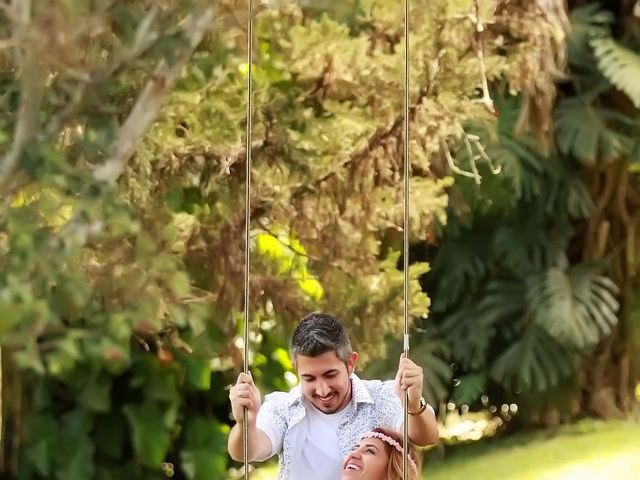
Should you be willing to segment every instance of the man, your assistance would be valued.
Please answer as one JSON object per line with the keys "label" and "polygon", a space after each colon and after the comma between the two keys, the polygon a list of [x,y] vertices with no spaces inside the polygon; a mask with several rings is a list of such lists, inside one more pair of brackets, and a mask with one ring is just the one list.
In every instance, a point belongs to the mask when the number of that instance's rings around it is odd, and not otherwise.
{"label": "man", "polygon": [[250,374],[241,373],[229,394],[235,423],[229,435],[228,448],[232,458],[241,462],[243,455],[243,407],[248,409],[249,461],[263,461],[278,453],[280,457],[280,480],[338,480],[341,476],[340,467],[343,458],[358,441],[362,434],[377,427],[384,427],[402,431],[403,416],[401,398],[408,390],[409,438],[416,444],[422,446],[435,443],[439,437],[434,411],[422,398],[423,380],[422,368],[406,358],[401,358],[395,382],[363,381],[354,372],[358,354],[352,351],[349,339],[343,325],[335,318],[327,314],[315,313],[305,317],[296,328],[291,341],[291,356],[300,379],[300,385],[287,392],[275,392],[266,396],[264,404]]}

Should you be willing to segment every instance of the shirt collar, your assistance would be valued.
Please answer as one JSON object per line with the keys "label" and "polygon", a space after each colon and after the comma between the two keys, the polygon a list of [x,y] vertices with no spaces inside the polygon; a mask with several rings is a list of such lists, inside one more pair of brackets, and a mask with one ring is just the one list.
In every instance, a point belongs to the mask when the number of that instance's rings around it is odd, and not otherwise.
{"label": "shirt collar", "polygon": [[373,399],[370,394],[363,381],[354,373],[351,375],[352,385],[352,399],[355,404],[362,403],[374,403]]}

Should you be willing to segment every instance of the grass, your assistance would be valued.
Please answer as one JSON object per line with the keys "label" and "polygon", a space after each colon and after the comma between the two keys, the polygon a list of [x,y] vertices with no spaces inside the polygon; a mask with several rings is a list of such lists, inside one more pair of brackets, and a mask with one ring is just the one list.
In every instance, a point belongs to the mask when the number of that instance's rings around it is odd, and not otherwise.
{"label": "grass", "polygon": [[[543,431],[516,435],[509,437],[485,440],[454,448],[445,460],[426,460],[423,478],[431,480],[556,480],[602,480],[640,480],[640,423],[628,422],[600,422],[588,421],[562,428],[554,433]],[[277,469],[272,465],[260,469],[251,477],[255,480],[272,480],[276,478]]]}
{"label": "grass", "polygon": [[490,440],[463,447],[443,461],[429,462],[425,467],[425,476],[432,480],[446,480],[463,478],[467,480],[481,479],[520,480],[553,480],[576,479],[584,480],[599,479],[634,480],[640,478],[640,424],[636,423],[588,421],[565,427],[554,433],[538,432],[517,435],[509,438]]}

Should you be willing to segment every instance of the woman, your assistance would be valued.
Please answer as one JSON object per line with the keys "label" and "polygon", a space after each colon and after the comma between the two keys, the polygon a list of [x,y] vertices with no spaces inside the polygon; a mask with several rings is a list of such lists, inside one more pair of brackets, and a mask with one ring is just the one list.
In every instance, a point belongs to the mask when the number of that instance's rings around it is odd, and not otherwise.
{"label": "woman", "polygon": [[[404,451],[402,447],[402,439],[395,431],[387,429],[377,428],[372,431],[364,434],[359,443],[347,456],[343,462],[341,480],[354,480],[358,479],[375,480],[402,480],[402,472]],[[409,470],[407,474],[407,480],[418,480],[420,471],[414,447],[410,444],[409,451]]]}

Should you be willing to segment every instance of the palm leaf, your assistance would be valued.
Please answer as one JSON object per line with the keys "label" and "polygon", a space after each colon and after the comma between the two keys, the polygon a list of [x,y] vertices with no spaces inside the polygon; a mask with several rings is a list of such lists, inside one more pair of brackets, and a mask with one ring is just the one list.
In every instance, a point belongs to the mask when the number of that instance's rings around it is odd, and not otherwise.
{"label": "palm leaf", "polygon": [[477,226],[472,230],[460,226],[451,219],[446,230],[445,237],[432,264],[432,269],[428,277],[439,279],[433,287],[433,310],[439,312],[445,311],[449,307],[458,303],[462,294],[468,289],[470,284],[480,282],[492,260],[491,246],[492,240],[492,230]]}
{"label": "palm leaf", "polygon": [[471,404],[477,401],[486,390],[488,376],[486,372],[474,372],[461,377],[458,384],[454,386],[452,401],[457,405]]}
{"label": "palm leaf", "polygon": [[552,267],[545,272],[531,277],[528,282],[527,298],[530,309],[534,314],[535,322],[551,336],[558,341],[582,349],[594,346],[605,336],[609,334],[617,322],[617,313],[619,304],[615,297],[618,292],[616,287],[610,279],[595,272],[593,266],[581,264],[567,269]]}
{"label": "palm leaf", "polygon": [[531,136],[523,134],[516,135],[515,130],[522,112],[522,101],[520,97],[496,95],[496,105],[500,112],[498,123],[499,142],[488,143],[488,154],[502,169],[502,176],[506,177],[513,185],[516,200],[538,198],[542,187],[542,181],[541,177],[545,171],[545,159],[536,149],[536,143]]}
{"label": "palm leaf", "polygon": [[594,107],[585,97],[574,97],[560,102],[555,113],[555,133],[558,146],[561,152],[565,154],[571,154],[584,163],[591,166],[595,164],[597,158],[601,158],[607,162],[627,155],[631,149],[631,140],[626,136],[616,131],[609,129],[605,121],[608,110]]}
{"label": "palm leaf", "polygon": [[640,171],[640,138],[638,138],[635,143],[633,148],[629,159],[630,167],[631,171],[635,172]]}
{"label": "palm leaf", "polygon": [[572,65],[578,65],[584,67],[591,67],[593,63],[592,53],[589,47],[589,41],[594,38],[608,36],[610,33],[610,25],[615,21],[615,17],[611,12],[601,9],[601,6],[596,3],[593,3],[572,9],[570,16],[571,29],[567,40],[567,44],[569,60]]}
{"label": "palm leaf", "polygon": [[465,307],[457,310],[445,318],[443,326],[443,331],[445,336],[451,347],[454,360],[466,369],[480,368],[486,362],[488,349],[491,340],[495,333],[495,326],[482,324],[475,315],[475,310],[471,307]]}
{"label": "palm leaf", "polygon": [[499,144],[489,150],[490,157],[501,167],[504,177],[508,178],[513,186],[515,197],[517,200],[538,198],[542,186],[540,176],[544,171],[543,159],[533,151],[525,144],[509,135],[501,135]]}
{"label": "palm leaf", "polygon": [[557,341],[531,321],[525,328],[521,337],[510,345],[506,351],[498,357],[491,369],[491,376],[506,388],[516,391],[542,391],[559,384],[563,379],[568,377],[575,372],[577,356],[573,351]]}
{"label": "palm leaf", "polygon": [[433,403],[442,402],[446,400],[449,395],[449,387],[452,376],[452,372],[449,361],[450,355],[449,346],[440,336],[436,335],[434,329],[427,329],[420,335],[415,335],[411,352],[412,358],[424,368],[425,377],[424,384],[425,395]]}
{"label": "palm leaf", "polygon": [[566,187],[567,195],[567,209],[572,218],[583,219],[589,218],[595,207],[593,200],[583,180],[576,175],[574,175],[568,179]]}
{"label": "palm leaf", "polygon": [[[538,270],[551,264],[566,247],[572,231],[565,227],[565,222],[558,222],[556,228],[549,232],[549,214],[536,202],[521,202],[518,208],[510,218],[496,229],[495,240],[495,250],[502,265],[506,265],[509,269],[515,272],[521,272],[532,269]],[[549,192],[545,192],[548,201],[550,196]]]}
{"label": "palm leaf", "polygon": [[459,363],[466,370],[476,370],[485,365],[490,344],[496,333],[497,324],[501,322],[511,322],[522,317],[525,294],[523,283],[516,281],[493,281],[486,288],[481,300],[476,304],[461,308],[446,317],[443,322],[443,334],[451,346],[454,360]]}
{"label": "palm leaf", "polygon": [[[412,360],[424,368],[424,392],[432,405],[446,400],[449,396],[449,387],[452,376],[449,360],[450,352],[447,344],[433,325],[427,325],[423,330],[413,332],[410,356]],[[377,358],[370,360],[365,369],[366,377],[386,379],[395,377],[397,370],[398,360],[403,350],[403,343],[394,337],[387,340],[386,344],[387,358]]]}
{"label": "palm leaf", "polygon": [[594,54],[598,62],[598,66],[602,73],[613,85],[626,94],[633,103],[636,108],[640,108],[640,83],[638,80],[640,77],[640,55],[635,52],[620,45],[611,38],[599,38],[591,41],[590,43],[594,50]]}

